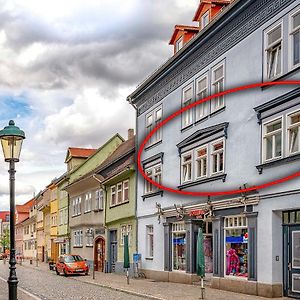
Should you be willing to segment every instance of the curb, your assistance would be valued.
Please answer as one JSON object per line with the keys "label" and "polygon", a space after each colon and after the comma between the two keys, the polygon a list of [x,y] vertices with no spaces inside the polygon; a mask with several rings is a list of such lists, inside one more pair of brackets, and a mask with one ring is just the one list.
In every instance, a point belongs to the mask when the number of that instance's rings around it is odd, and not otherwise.
{"label": "curb", "polygon": [[101,284],[99,283],[87,281],[82,280],[74,278],[69,278],[76,281],[78,281],[83,282],[89,284],[116,291],[125,293],[131,295],[141,297],[148,299],[159,300],[166,300],[165,298],[161,298],[159,297],[153,296],[146,294],[136,292],[129,290],[124,289],[110,286]]}

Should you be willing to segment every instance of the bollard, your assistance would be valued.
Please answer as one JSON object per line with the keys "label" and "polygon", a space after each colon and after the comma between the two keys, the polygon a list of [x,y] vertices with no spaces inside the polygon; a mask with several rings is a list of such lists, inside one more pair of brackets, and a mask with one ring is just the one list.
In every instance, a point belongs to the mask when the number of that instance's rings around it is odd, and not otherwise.
{"label": "bollard", "polygon": [[95,278],[95,268],[96,264],[94,264],[93,267],[93,281]]}

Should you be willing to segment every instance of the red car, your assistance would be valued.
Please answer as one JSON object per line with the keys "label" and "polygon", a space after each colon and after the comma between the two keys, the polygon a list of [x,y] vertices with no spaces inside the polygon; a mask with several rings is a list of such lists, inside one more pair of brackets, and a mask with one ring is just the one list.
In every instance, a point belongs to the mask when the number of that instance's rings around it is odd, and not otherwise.
{"label": "red car", "polygon": [[57,275],[64,274],[65,276],[73,274],[83,274],[88,275],[89,269],[88,265],[84,259],[79,255],[75,255],[69,254],[67,255],[62,255],[59,257],[57,262],[55,266],[56,273]]}

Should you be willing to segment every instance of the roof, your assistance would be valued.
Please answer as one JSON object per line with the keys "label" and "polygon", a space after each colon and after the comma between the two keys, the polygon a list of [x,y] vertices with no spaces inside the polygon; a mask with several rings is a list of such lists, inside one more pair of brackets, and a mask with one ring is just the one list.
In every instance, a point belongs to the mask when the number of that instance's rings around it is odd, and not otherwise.
{"label": "roof", "polygon": [[98,150],[96,149],[83,148],[69,147],[67,152],[67,156],[66,157],[65,162],[68,162],[72,157],[81,158],[87,158],[92,155]]}
{"label": "roof", "polygon": [[171,38],[169,42],[170,45],[173,45],[175,42],[176,37],[179,31],[189,32],[198,33],[200,29],[199,28],[198,26],[181,25],[176,25],[175,24],[174,31]]}
{"label": "roof", "polygon": [[30,209],[34,204],[34,200],[36,199],[32,199],[28,201],[22,205],[16,205],[16,212],[19,213],[29,213]]}
{"label": "roof", "polygon": [[0,211],[0,220],[1,218],[2,222],[6,222],[6,216],[11,214],[10,213],[9,211]]}
{"label": "roof", "polygon": [[[118,146],[114,152],[110,155],[98,166],[86,174],[74,181],[65,188],[67,188],[73,186],[74,184],[79,182],[94,175],[95,174],[100,172],[104,170],[111,165],[129,153],[135,150],[135,136],[133,136],[133,137],[125,141]],[[104,180],[104,177],[98,175],[97,176],[99,180]],[[127,163],[126,166],[128,165]]]}
{"label": "roof", "polygon": [[204,4],[212,4],[227,5],[231,3],[233,1],[231,0],[201,0],[197,10],[193,18],[193,21],[199,21],[199,18],[203,8]]}

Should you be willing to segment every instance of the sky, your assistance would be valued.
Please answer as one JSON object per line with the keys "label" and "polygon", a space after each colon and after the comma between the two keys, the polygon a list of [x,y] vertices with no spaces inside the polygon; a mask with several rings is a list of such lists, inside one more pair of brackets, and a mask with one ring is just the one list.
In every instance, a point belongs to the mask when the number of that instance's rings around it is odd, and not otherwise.
{"label": "sky", "polygon": [[[64,160],[68,146],[79,147],[97,148],[118,131],[126,139],[128,128],[135,128],[135,110],[126,102],[126,97],[147,77],[172,55],[172,46],[168,45],[175,24],[184,24],[191,25],[199,0],[75,0],[71,1],[51,0],[0,0],[0,128],[5,127],[10,119],[14,119],[16,123],[26,134],[19,163],[16,166],[16,203],[21,204],[29,200],[54,179],[66,171]],[[9,209],[8,178],[8,164],[4,162],[2,150],[0,156],[0,210]]]}

